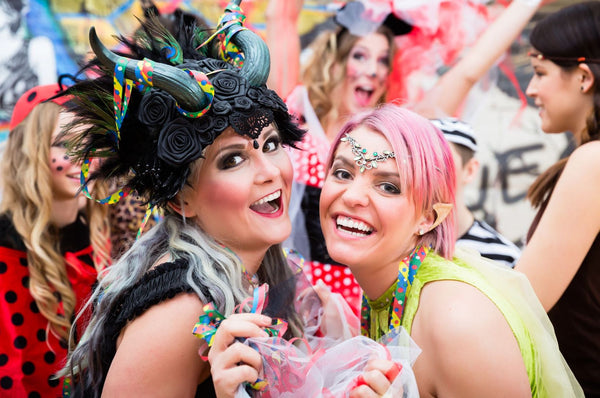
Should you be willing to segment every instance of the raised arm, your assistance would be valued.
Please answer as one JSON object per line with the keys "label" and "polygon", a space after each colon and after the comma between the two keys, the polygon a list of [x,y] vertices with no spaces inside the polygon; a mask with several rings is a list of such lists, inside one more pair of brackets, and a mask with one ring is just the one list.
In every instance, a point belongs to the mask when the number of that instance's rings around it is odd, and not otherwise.
{"label": "raised arm", "polygon": [[426,117],[431,118],[446,116],[454,116],[467,96],[470,90],[506,51],[524,28],[537,10],[541,0],[514,0],[502,13],[484,32],[471,49],[449,70],[440,78],[434,87],[427,95],[424,101],[416,105],[414,110]]}
{"label": "raised arm", "polygon": [[266,12],[266,41],[270,51],[271,57],[271,70],[269,78],[266,85],[277,92],[284,100],[299,82],[300,78],[300,39],[297,25],[300,12],[303,5],[303,0],[270,0]]}
{"label": "raised arm", "polygon": [[591,142],[576,149],[569,159],[562,174],[557,183],[547,207],[533,235],[524,250],[515,268],[527,276],[546,311],[552,308],[564,292],[576,273],[600,230],[600,183],[600,142]]}

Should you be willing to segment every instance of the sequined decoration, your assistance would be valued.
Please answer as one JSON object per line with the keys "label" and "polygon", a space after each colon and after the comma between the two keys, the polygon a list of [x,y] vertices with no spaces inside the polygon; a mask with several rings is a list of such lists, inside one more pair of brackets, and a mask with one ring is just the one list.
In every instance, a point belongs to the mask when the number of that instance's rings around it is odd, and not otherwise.
{"label": "sequined decoration", "polygon": [[373,152],[370,158],[367,154],[367,149],[362,147],[348,134],[344,134],[346,135],[339,140],[343,142],[348,142],[352,147],[352,153],[355,155],[354,160],[359,167],[361,173],[367,170],[378,167],[377,162],[381,162],[391,158],[395,158],[395,153],[387,150],[381,153]]}
{"label": "sequined decoration", "polygon": [[[416,274],[420,266],[431,249],[427,247],[418,246],[405,258],[400,262],[398,272],[398,277],[394,294],[389,321],[389,331],[400,327],[406,302],[406,297],[409,292]],[[366,336],[376,339],[380,336],[369,336],[369,329],[371,320],[370,315],[371,310],[366,297],[363,293],[361,311],[361,333]]]}

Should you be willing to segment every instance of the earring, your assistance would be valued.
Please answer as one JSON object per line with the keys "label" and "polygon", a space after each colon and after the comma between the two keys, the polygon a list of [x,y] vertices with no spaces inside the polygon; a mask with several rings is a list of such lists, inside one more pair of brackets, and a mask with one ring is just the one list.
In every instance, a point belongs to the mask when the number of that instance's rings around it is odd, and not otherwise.
{"label": "earring", "polygon": [[422,229],[419,229],[418,234],[422,236],[422,234],[423,236],[425,232],[424,229],[420,228]]}

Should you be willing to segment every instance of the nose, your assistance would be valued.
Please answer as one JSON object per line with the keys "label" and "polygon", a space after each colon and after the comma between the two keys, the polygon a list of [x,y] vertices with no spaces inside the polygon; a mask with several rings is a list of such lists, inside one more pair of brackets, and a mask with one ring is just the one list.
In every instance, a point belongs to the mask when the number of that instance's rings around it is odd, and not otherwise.
{"label": "nose", "polygon": [[342,199],[345,205],[349,207],[366,207],[369,203],[368,188],[361,183],[360,178],[356,178],[348,183],[342,195]]}
{"label": "nose", "polygon": [[275,180],[281,173],[280,165],[277,162],[277,158],[271,157],[266,154],[261,152],[260,154],[257,154],[257,158],[255,163],[256,167],[255,180],[256,183],[263,184]]}
{"label": "nose", "polygon": [[526,89],[526,95],[530,97],[534,97],[536,95],[537,91],[536,87],[534,83],[534,78],[536,77],[532,77]]}
{"label": "nose", "polygon": [[367,74],[368,76],[373,78],[377,77],[378,65],[378,64],[376,59],[372,59],[368,62],[367,69]]}

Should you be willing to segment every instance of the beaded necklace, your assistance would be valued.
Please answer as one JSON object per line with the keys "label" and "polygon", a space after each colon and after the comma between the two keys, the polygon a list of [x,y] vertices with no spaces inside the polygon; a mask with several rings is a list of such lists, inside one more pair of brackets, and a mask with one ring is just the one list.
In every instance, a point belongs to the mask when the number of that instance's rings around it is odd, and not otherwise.
{"label": "beaded necklace", "polygon": [[[405,300],[418,269],[429,252],[430,248],[418,246],[406,257],[399,263],[398,277],[396,285],[391,287],[379,298],[375,300],[369,300],[363,293],[361,311],[361,334],[369,337],[376,341],[389,331],[400,327],[401,321],[405,306]],[[382,317],[386,318],[382,323]]]}

